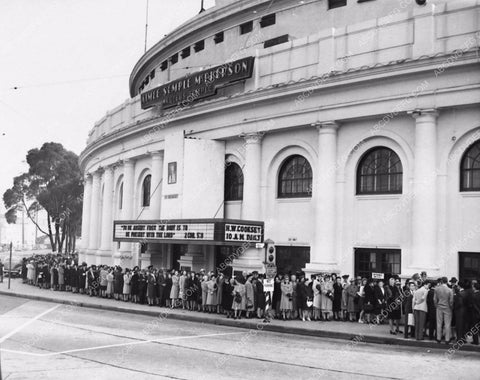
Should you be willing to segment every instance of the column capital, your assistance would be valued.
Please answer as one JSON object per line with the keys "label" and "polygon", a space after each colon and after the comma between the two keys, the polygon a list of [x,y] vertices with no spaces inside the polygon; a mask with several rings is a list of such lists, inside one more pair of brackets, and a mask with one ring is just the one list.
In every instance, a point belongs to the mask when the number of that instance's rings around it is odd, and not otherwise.
{"label": "column capital", "polygon": [[124,166],[128,166],[133,167],[135,163],[136,160],[134,158],[130,158],[128,157],[120,160],[120,161],[123,165]]}
{"label": "column capital", "polygon": [[254,133],[249,133],[241,134],[240,137],[243,137],[245,140],[246,144],[260,144],[262,139],[265,134],[266,133],[256,132],[252,132]]}
{"label": "column capital", "polygon": [[406,112],[410,115],[416,120],[420,119],[435,119],[438,117],[439,113],[436,109],[432,108],[428,109],[417,109],[410,111]]}
{"label": "column capital", "polygon": [[92,174],[87,172],[86,174],[85,172],[83,179],[85,184],[87,182],[92,182],[93,178],[92,180]]}
{"label": "column capital", "polygon": [[325,133],[336,133],[340,125],[338,122],[334,121],[327,121],[323,122],[316,122],[311,124],[312,126],[317,128],[318,132],[322,134]]}
{"label": "column capital", "polygon": [[163,151],[157,150],[155,151],[153,151],[149,152],[149,154],[152,158],[153,159],[161,159],[163,156]]}
{"label": "column capital", "polygon": [[114,170],[116,166],[113,164],[111,165],[107,165],[103,167],[103,172],[104,174],[113,175]]}

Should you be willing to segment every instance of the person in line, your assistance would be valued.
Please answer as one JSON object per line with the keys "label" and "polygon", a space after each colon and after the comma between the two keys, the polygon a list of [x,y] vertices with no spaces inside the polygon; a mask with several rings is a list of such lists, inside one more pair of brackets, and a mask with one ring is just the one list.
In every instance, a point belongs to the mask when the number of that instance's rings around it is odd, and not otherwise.
{"label": "person in line", "polygon": [[292,307],[293,287],[291,283],[288,275],[285,275],[283,280],[281,284],[281,301],[280,308],[282,313],[282,317],[284,321],[291,318]]}
{"label": "person in line", "polygon": [[437,329],[437,343],[441,343],[443,332],[443,327],[445,330],[445,338],[446,344],[449,344],[451,340],[451,327],[453,304],[453,291],[447,286],[448,282],[448,277],[442,277],[440,283],[435,290],[434,301],[436,309]]}
{"label": "person in line", "polygon": [[401,296],[400,279],[397,277],[392,277],[389,279],[389,283],[386,287],[387,309],[388,313],[387,314],[389,322],[390,330],[390,334],[395,335],[398,333],[402,333],[399,328],[400,324],[401,314]]}
{"label": "person in line", "polygon": [[415,323],[415,340],[424,340],[424,330],[428,308],[427,305],[427,296],[430,285],[428,281],[424,281],[422,286],[415,291],[413,295],[413,307]]}

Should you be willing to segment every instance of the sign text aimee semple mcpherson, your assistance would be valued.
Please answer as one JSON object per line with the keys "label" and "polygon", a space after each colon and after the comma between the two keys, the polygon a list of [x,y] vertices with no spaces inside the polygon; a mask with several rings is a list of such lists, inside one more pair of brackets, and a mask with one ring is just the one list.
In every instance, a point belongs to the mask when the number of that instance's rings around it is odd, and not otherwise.
{"label": "sign text aimee semple mcpherson", "polygon": [[248,57],[232,62],[231,62],[189,75],[173,81],[145,92],[141,94],[141,105],[142,109],[147,109],[158,104],[164,109],[181,104],[185,106],[195,101],[215,94],[217,88],[226,84],[250,78],[253,71],[254,57]]}

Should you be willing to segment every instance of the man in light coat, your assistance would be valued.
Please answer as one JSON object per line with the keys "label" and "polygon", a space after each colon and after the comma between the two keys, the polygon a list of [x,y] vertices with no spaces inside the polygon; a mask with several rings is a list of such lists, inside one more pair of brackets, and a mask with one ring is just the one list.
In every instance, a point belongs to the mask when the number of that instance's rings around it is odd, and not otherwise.
{"label": "man in light coat", "polygon": [[447,286],[448,282],[448,277],[442,277],[441,282],[435,289],[434,302],[436,307],[437,333],[437,342],[440,343],[442,338],[443,325],[445,325],[445,338],[447,345],[450,341],[451,337],[451,324],[452,320],[453,300],[453,291]]}

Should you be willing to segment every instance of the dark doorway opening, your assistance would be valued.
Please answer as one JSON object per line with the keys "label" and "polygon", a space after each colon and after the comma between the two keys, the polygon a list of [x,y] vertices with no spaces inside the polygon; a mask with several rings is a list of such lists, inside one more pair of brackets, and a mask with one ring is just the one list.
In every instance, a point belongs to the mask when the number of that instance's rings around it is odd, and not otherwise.
{"label": "dark doorway opening", "polygon": [[276,246],[276,255],[277,273],[282,274],[287,274],[291,275],[300,272],[305,268],[306,264],[310,262],[310,247],[298,246]]}
{"label": "dark doorway opening", "polygon": [[480,279],[480,252],[459,252],[459,280],[476,280]]}
{"label": "dark doorway opening", "polygon": [[401,275],[401,250],[397,249],[355,248],[355,276],[361,276],[367,278],[371,278],[373,273],[383,273],[386,280],[393,275]]}

